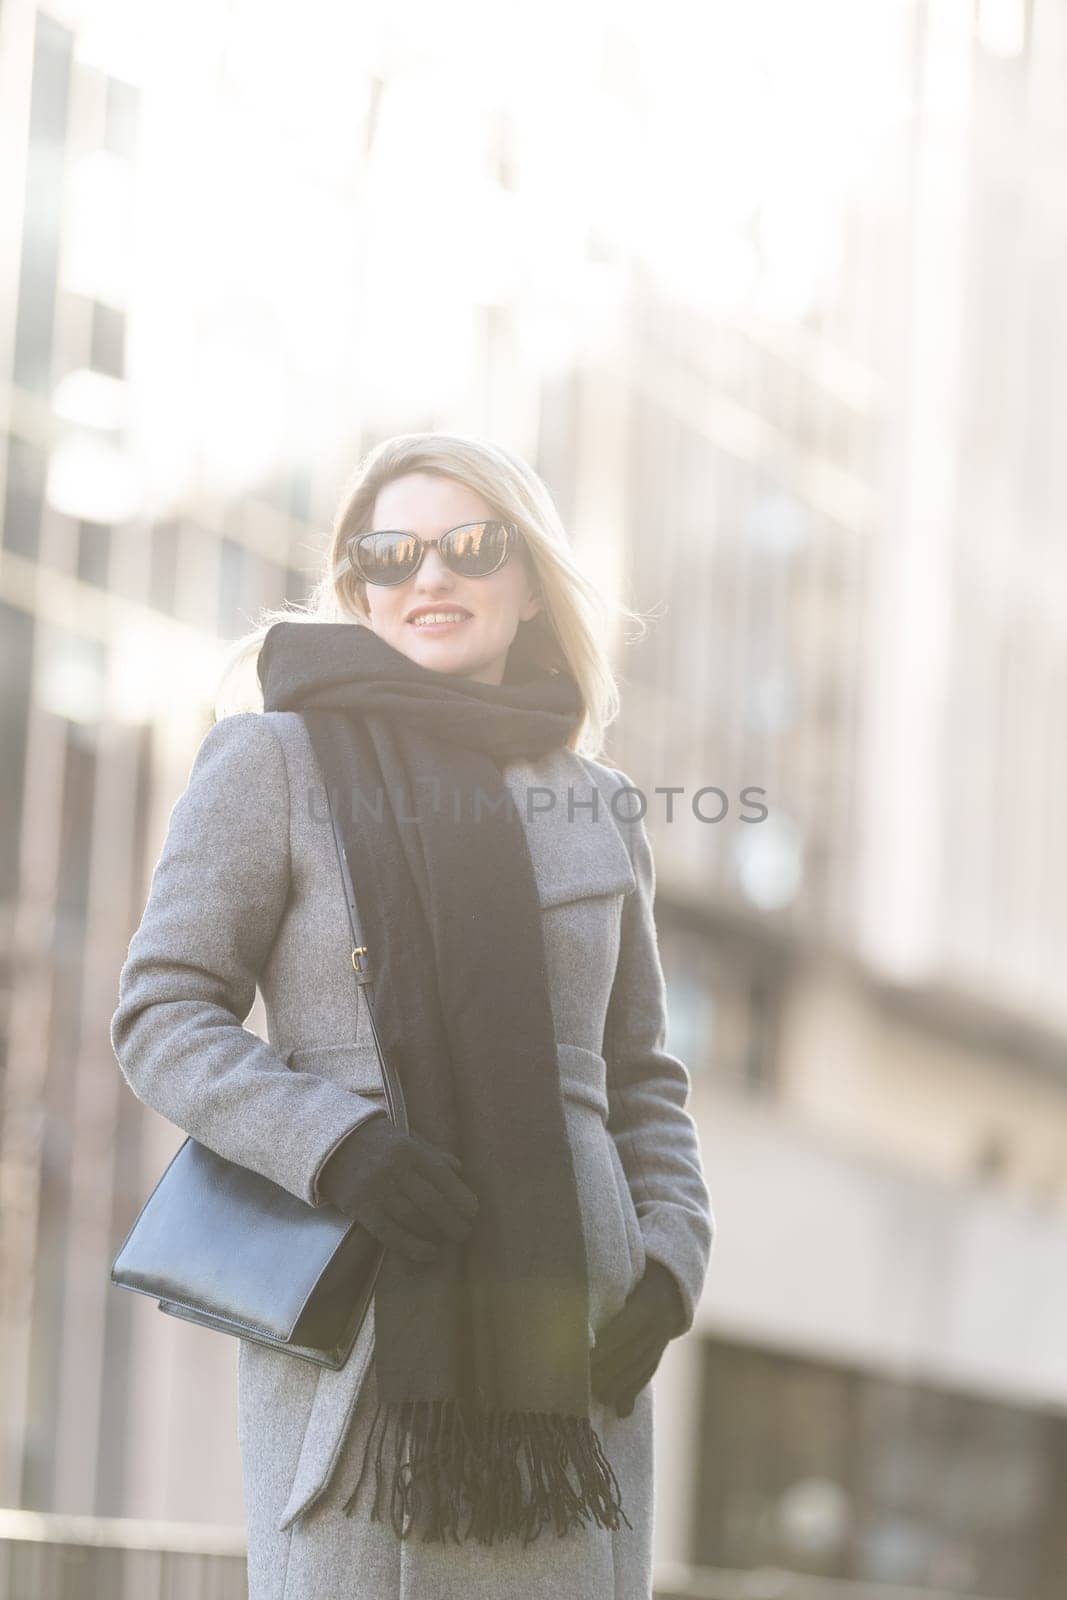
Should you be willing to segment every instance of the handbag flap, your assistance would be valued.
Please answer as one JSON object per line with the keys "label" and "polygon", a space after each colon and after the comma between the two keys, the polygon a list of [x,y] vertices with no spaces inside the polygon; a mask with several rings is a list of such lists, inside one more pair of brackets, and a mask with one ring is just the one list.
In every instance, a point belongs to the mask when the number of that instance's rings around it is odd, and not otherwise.
{"label": "handbag flap", "polygon": [[190,1137],[180,1147],[142,1208],[111,1268],[111,1279],[118,1285],[170,1301],[199,1308],[279,1340],[290,1339],[309,1298],[355,1223],[331,1205],[313,1207],[253,1170],[236,1165]]}

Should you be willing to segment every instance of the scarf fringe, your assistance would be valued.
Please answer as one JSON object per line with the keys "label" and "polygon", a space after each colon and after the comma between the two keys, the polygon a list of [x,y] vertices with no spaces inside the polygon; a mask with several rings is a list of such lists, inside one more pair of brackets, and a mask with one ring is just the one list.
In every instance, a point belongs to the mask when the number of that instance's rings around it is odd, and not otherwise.
{"label": "scarf fringe", "polygon": [[[504,1411],[468,1412],[457,1400],[379,1402],[372,1422],[357,1485],[343,1507],[351,1515],[373,1451],[375,1466],[375,1495],[371,1518],[379,1522],[383,1491],[389,1495],[390,1520],[402,1540],[416,1527],[420,1512],[425,1511],[424,1542],[476,1539],[485,1546],[514,1533],[528,1545],[552,1522],[560,1536],[591,1518],[601,1527],[617,1531],[621,1521],[633,1528],[622,1507],[619,1483],[589,1418],[556,1413]],[[386,1435],[393,1429],[392,1461],[384,1462]],[[530,1493],[525,1498],[521,1463],[525,1462]],[[467,1527],[459,1533],[459,1517],[469,1512]],[[570,1468],[577,1472],[578,1488],[571,1483]]]}

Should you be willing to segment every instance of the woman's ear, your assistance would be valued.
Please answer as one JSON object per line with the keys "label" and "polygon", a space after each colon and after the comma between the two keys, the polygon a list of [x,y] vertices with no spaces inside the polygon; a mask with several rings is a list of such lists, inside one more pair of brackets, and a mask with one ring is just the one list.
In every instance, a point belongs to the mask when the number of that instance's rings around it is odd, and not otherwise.
{"label": "woman's ear", "polygon": [[526,597],[520,612],[520,619],[526,621],[531,620],[543,607],[543,590],[540,576],[528,554],[523,552],[523,564],[526,580]]}
{"label": "woman's ear", "polygon": [[520,620],[529,621],[542,609],[543,602],[539,587],[531,585],[528,590],[527,597],[520,612]]}

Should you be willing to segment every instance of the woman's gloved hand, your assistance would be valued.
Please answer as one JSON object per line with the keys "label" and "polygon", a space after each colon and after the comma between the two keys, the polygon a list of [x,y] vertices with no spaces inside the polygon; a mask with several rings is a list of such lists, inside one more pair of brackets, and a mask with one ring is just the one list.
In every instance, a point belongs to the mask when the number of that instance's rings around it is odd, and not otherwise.
{"label": "woman's gloved hand", "polygon": [[318,1194],[345,1214],[357,1220],[385,1246],[397,1249],[412,1260],[427,1261],[437,1257],[442,1240],[461,1242],[468,1237],[478,1206],[477,1198],[459,1175],[459,1158],[397,1128],[384,1109],[353,1129],[327,1159],[318,1176]]}
{"label": "woman's gloved hand", "polygon": [[658,1261],[648,1258],[644,1275],[619,1311],[599,1332],[590,1359],[591,1386],[593,1394],[604,1403],[614,1405],[619,1417],[631,1415],[637,1395],[653,1377],[667,1344],[682,1331],[685,1324],[685,1309],[674,1276]]}

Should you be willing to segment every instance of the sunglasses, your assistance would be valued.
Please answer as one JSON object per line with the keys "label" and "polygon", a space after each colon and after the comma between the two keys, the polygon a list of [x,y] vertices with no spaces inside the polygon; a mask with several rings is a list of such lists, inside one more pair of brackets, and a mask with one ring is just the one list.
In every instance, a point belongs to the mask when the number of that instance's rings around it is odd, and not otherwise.
{"label": "sunglasses", "polygon": [[381,586],[392,586],[406,582],[418,571],[428,546],[436,545],[444,566],[459,576],[472,578],[485,577],[501,568],[517,545],[521,536],[516,523],[491,520],[469,523],[452,528],[434,540],[425,540],[412,533],[396,530],[373,531],[354,535],[346,542],[346,555],[335,570],[335,578],[351,571],[366,583]]}

